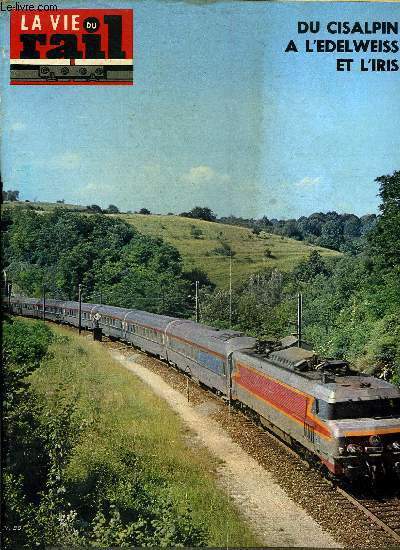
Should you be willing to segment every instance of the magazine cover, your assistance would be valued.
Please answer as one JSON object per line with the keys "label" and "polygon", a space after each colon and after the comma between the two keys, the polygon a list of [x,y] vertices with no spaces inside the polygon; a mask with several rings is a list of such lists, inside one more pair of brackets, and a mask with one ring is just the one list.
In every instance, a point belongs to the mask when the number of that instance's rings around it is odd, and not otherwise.
{"label": "magazine cover", "polygon": [[2,224],[2,548],[245,547],[386,547],[400,544],[400,4],[393,2],[160,1],[45,0],[41,3],[0,1]]}

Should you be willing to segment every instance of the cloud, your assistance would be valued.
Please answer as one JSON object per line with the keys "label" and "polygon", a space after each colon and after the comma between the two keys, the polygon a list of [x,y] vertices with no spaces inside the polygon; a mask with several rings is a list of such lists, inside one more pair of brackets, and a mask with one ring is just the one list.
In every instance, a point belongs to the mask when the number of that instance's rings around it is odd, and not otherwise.
{"label": "cloud", "polygon": [[307,188],[308,187],[312,187],[319,184],[321,180],[321,178],[319,177],[314,178],[308,177],[304,177],[303,179],[295,183],[296,186],[299,187]]}
{"label": "cloud", "polygon": [[188,172],[182,175],[180,179],[185,183],[195,185],[199,185],[212,182],[215,183],[226,183],[230,181],[230,176],[226,174],[219,173],[209,166],[205,165],[200,165],[191,168]]}

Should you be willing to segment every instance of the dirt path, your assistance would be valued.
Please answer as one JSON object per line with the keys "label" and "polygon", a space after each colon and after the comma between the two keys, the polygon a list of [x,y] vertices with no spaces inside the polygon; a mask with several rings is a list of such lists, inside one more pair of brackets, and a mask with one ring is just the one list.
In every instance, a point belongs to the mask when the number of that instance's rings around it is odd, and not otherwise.
{"label": "dirt path", "polygon": [[315,522],[300,506],[293,502],[283,490],[262,467],[237,444],[230,437],[215,421],[208,417],[209,411],[190,405],[182,394],[170,387],[161,377],[137,363],[141,356],[134,354],[127,357],[118,352],[111,352],[114,358],[149,385],[156,394],[167,401],[199,439],[212,453],[223,462],[219,470],[220,481],[251,524],[263,544],[272,547],[339,547],[340,545]]}

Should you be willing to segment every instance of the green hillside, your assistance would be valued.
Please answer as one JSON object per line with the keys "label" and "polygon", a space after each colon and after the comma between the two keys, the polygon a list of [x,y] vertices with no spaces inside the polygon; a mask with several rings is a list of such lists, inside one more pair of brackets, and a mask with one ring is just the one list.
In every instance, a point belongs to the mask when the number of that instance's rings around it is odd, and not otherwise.
{"label": "green hillside", "polygon": [[[229,256],[223,256],[213,252],[227,243],[235,254],[232,259],[232,279],[234,283],[244,279],[250,274],[266,267],[276,267],[285,271],[292,269],[300,260],[308,256],[311,250],[317,250],[324,256],[338,256],[339,252],[326,249],[277,235],[261,233],[258,237],[250,229],[176,216],[157,215],[122,214],[118,216],[145,234],[160,237],[175,246],[183,257],[185,269],[201,268],[206,271],[211,280],[219,286],[227,286],[229,281]],[[196,238],[192,233],[198,229],[203,233]],[[271,257],[265,256],[268,248]]]}
{"label": "green hillside", "polygon": [[62,209],[80,212],[85,212],[87,207],[86,206],[67,203],[55,203],[36,201],[35,202],[29,201],[4,201],[4,207],[19,208],[27,208],[38,212],[43,211],[47,212],[52,211],[56,208],[62,208]]}
{"label": "green hillside", "polygon": [[[233,252],[232,265],[232,281],[235,283],[245,279],[248,275],[266,267],[275,267],[284,271],[289,271],[302,259],[308,256],[312,250],[316,250],[326,257],[339,256],[339,252],[312,245],[308,243],[291,239],[274,234],[262,233],[258,236],[252,233],[251,229],[171,215],[156,215],[122,214],[113,215],[124,220],[144,234],[159,237],[173,245],[177,248],[182,256],[186,270],[197,268],[203,269],[217,286],[223,287],[229,285],[229,252],[218,253],[215,249],[222,249],[228,245]],[[77,205],[37,202],[33,203],[15,202],[11,203],[7,202],[6,206],[31,208],[38,211],[52,211],[55,207],[85,212],[85,207]]]}

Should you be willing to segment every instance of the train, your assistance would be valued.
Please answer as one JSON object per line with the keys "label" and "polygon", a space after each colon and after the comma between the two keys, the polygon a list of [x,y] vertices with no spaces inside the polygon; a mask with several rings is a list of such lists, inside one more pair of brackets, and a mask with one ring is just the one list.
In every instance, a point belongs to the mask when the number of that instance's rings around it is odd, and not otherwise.
{"label": "train", "polygon": [[290,445],[302,449],[335,478],[357,483],[370,482],[374,487],[393,479],[398,486],[400,478],[400,389],[385,380],[352,371],[346,361],[321,359],[315,352],[294,336],[289,336],[277,342],[261,342],[238,331],[219,329],[185,319],[107,305],[48,299],[45,303],[35,298],[11,296],[6,301],[11,313],[29,317],[40,318],[89,330],[100,329],[105,336],[128,343],[163,360],[184,372],[198,383],[218,394],[224,399],[251,412],[269,430]]}

